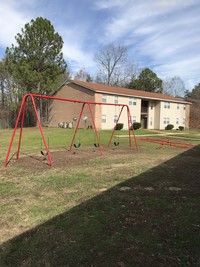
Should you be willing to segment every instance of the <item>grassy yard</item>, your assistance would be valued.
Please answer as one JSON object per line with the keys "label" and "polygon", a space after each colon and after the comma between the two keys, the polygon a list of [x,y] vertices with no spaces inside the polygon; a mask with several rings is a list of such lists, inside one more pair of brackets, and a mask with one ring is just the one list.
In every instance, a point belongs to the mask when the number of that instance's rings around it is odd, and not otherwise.
{"label": "grassy yard", "polygon": [[[76,142],[81,142],[81,147],[70,152],[68,150],[74,130],[44,128],[45,135],[49,142],[50,148],[55,165],[51,168],[40,154],[41,146],[41,137],[38,129],[24,129],[21,151],[23,157],[17,161],[13,158],[6,168],[0,171],[0,195],[1,199],[0,212],[0,266],[58,266],[75,267],[79,266],[94,267],[172,266],[200,266],[200,199],[199,195],[200,185],[200,130],[184,132],[185,137],[196,139],[190,142],[198,145],[189,150],[166,146],[160,149],[159,144],[139,142],[139,151],[128,148],[128,138],[119,138],[120,142],[118,147],[111,145],[110,149],[105,148],[112,131],[100,131],[100,137],[103,148],[103,156],[99,156],[98,149],[94,148],[95,136],[93,131],[83,129],[78,132]],[[11,130],[1,130],[0,135],[0,164],[3,165],[12,132]],[[152,131],[146,131],[138,130],[135,134],[152,134]],[[11,155],[16,151],[17,141],[16,137]],[[126,135],[128,131],[120,131],[118,135]]]}

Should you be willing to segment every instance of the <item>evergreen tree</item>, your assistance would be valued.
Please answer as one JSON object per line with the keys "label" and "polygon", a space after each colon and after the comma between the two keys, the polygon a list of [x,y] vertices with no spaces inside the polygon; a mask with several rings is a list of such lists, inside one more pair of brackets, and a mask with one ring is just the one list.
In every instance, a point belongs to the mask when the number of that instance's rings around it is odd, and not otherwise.
{"label": "evergreen tree", "polygon": [[127,86],[129,88],[131,88],[145,91],[161,93],[163,92],[162,84],[162,80],[159,78],[158,78],[156,74],[148,68],[146,68],[143,70],[142,71],[137,79],[133,79]]}
{"label": "evergreen tree", "polygon": [[21,84],[24,89],[24,93],[36,93],[47,94],[52,92],[54,88],[54,85],[61,74],[65,73],[67,65],[63,57],[63,53],[61,52],[63,45],[63,41],[60,35],[55,32],[54,28],[49,20],[39,17],[34,20],[31,20],[31,22],[26,24],[22,32],[17,34],[15,38],[17,43],[16,47],[12,44],[11,48],[6,48],[6,63],[10,72],[15,79],[17,83]]}
{"label": "evergreen tree", "polygon": [[186,91],[185,93],[187,97],[189,97],[195,99],[200,99],[200,83],[194,87],[191,92]]}

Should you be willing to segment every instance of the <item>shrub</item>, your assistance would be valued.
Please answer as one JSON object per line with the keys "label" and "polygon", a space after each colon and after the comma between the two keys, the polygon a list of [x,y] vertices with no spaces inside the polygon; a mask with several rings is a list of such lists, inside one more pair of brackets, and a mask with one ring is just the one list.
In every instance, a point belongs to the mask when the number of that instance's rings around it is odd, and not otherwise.
{"label": "shrub", "polygon": [[136,130],[141,128],[141,123],[139,122],[134,122],[132,126],[133,129]]}
{"label": "shrub", "polygon": [[172,130],[174,127],[174,125],[170,124],[168,124],[165,128],[165,130]]}
{"label": "shrub", "polygon": [[119,130],[123,129],[124,124],[122,123],[117,123],[115,127],[115,130]]}
{"label": "shrub", "polygon": [[179,130],[182,131],[184,130],[184,126],[179,126]]}

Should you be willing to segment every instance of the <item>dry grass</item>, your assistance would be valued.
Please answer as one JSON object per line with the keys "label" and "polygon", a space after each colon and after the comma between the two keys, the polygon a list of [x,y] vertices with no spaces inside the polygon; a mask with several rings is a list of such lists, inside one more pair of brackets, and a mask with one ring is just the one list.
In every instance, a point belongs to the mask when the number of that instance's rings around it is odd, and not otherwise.
{"label": "dry grass", "polygon": [[1,266],[124,266],[198,266],[199,262],[199,204],[200,151],[199,147],[186,151],[178,148],[166,147],[157,150],[158,144],[141,143],[137,152],[121,145],[110,149],[104,148],[104,156],[99,156],[98,149],[90,147],[82,147],[72,153],[66,150],[52,152],[54,167],[50,167],[38,153],[30,156],[25,155],[18,161],[12,160],[6,169],[0,172],[1,212],[0,229],[1,242],[0,257]]}

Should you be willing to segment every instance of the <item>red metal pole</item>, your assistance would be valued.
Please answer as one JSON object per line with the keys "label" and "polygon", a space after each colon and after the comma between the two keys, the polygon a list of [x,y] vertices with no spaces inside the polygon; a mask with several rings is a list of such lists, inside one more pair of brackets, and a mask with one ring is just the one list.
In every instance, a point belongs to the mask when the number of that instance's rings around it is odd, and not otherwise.
{"label": "red metal pole", "polygon": [[40,120],[39,116],[38,115],[37,109],[35,103],[33,95],[30,94],[30,95],[33,105],[36,117],[39,127],[42,137],[42,138],[44,145],[45,148],[48,156],[50,166],[52,166],[53,163],[52,160],[48,147],[44,134]]}
{"label": "red metal pole", "polygon": [[18,143],[18,147],[16,159],[19,159],[19,156],[21,144],[22,134],[24,122],[24,119],[26,107],[26,101],[25,101],[23,106],[22,117],[20,130],[20,134]]}
{"label": "red metal pole", "polygon": [[[121,104],[106,103],[98,102],[88,102],[80,100],[75,100],[66,98],[62,98],[53,96],[48,96],[36,94],[26,94],[23,98],[15,125],[15,126],[11,139],[6,157],[4,164],[4,167],[6,167],[8,163],[9,156],[11,151],[17,128],[19,123],[20,117],[22,113],[22,109],[24,108],[22,121],[18,146],[17,158],[19,157],[22,135],[22,130],[24,121],[25,107],[26,107],[24,104],[27,98],[27,97],[31,97],[35,112],[40,130],[45,147],[45,148],[47,152],[50,164],[51,165],[52,165],[52,161],[50,153],[48,150],[48,148],[44,135],[40,121],[37,111],[34,99],[35,97],[47,99],[51,99],[70,102],[79,103],[83,104],[79,118],[74,135],[70,146],[71,151],[72,147],[78,128],[83,111],[85,104],[91,105],[95,105],[97,104],[102,105],[113,106],[117,106],[122,107],[118,118],[116,124],[117,124],[121,115],[123,108],[126,106],[129,111],[129,107],[127,105]],[[109,140],[108,147],[109,147],[113,137],[115,131],[115,127]],[[136,138],[134,133],[134,129],[133,128],[133,133],[135,141],[136,149],[138,149]],[[96,132],[97,137],[98,136],[98,132]],[[96,127],[95,123],[93,127]],[[130,110],[129,113],[130,115]]]}
{"label": "red metal pole", "polygon": [[117,120],[113,130],[108,144],[107,147],[109,147],[111,143],[114,133],[116,129],[116,126],[119,120],[124,107],[124,104],[121,109]]}
{"label": "red metal pole", "polygon": [[99,137],[95,122],[95,121],[92,111],[90,104],[88,103],[89,108],[92,120],[95,131],[96,137],[98,142],[100,154],[102,155],[102,148]]}
{"label": "red metal pole", "polygon": [[77,132],[80,122],[83,112],[85,105],[85,103],[83,103],[80,114],[78,120],[74,134],[72,140],[70,147],[69,151],[70,150],[71,152],[72,148],[75,138]]}
{"label": "red metal pole", "polygon": [[15,136],[19,121],[22,111],[23,107],[27,97],[27,95],[25,95],[22,100],[22,101],[19,112],[18,113],[18,117],[17,117],[15,125],[11,139],[8,149],[6,157],[4,164],[4,168],[6,168],[6,165],[7,167],[9,157],[13,143]]}
{"label": "red metal pole", "polygon": [[[135,134],[134,127],[132,127],[132,131],[134,139],[136,150],[137,152],[138,150],[138,146]],[[129,119],[129,122],[132,124],[130,120],[131,120],[131,116],[129,107],[127,105],[127,111]],[[130,131],[129,134],[130,136]]]}
{"label": "red metal pole", "polygon": [[128,128],[129,142],[131,148],[132,146],[132,144],[130,132],[130,126],[132,129],[132,127],[131,123],[132,125],[131,120],[131,115],[127,107],[127,112],[128,124]]}

